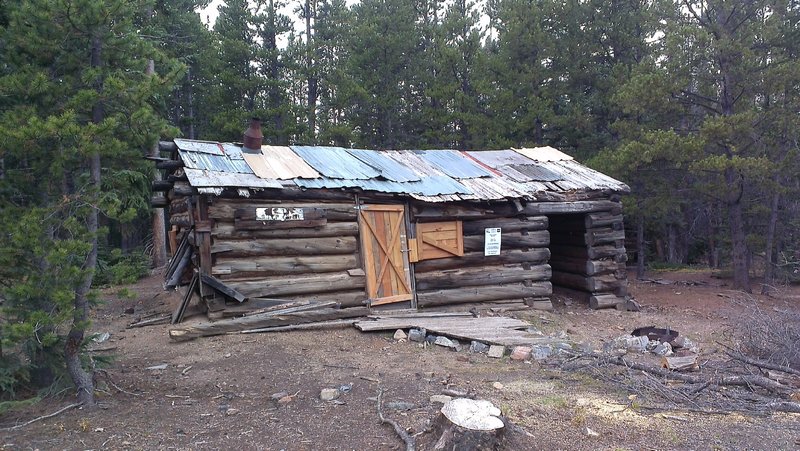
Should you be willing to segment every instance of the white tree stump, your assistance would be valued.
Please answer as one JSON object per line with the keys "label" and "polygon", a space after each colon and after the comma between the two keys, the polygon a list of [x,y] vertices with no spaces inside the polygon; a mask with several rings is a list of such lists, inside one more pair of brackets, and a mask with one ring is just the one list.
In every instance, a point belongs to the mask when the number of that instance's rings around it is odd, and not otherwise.
{"label": "white tree stump", "polygon": [[434,430],[439,432],[439,438],[434,446],[434,450],[492,450],[499,449],[505,426],[504,422],[501,418],[501,410],[488,401],[463,398],[456,398],[445,403],[441,410],[441,415],[435,422]]}

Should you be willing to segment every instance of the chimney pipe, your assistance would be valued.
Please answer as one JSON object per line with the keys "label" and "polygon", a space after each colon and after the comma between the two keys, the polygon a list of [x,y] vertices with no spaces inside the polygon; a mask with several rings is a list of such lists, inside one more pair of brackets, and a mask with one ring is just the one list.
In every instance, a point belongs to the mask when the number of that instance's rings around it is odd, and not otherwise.
{"label": "chimney pipe", "polygon": [[261,129],[261,122],[259,117],[252,117],[248,129],[244,132],[243,141],[243,146],[242,150],[244,153],[259,154],[261,153],[261,148],[263,139],[263,135]]}

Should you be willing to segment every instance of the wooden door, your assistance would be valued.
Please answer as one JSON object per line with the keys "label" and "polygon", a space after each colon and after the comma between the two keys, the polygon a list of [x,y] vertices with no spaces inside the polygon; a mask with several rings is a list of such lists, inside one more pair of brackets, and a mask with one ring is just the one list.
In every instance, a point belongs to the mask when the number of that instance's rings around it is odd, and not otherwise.
{"label": "wooden door", "polygon": [[399,205],[362,205],[359,214],[360,231],[364,265],[367,280],[367,294],[373,306],[399,302],[412,301],[413,308],[413,293],[411,286],[404,207]]}

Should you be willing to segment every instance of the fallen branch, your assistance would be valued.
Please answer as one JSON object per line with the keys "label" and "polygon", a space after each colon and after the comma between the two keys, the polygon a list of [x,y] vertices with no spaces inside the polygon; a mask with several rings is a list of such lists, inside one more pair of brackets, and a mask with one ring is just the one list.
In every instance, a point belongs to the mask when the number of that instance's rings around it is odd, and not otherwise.
{"label": "fallen branch", "polygon": [[83,405],[83,403],[74,403],[62,408],[57,411],[50,414],[41,416],[33,419],[21,424],[10,427],[0,429],[1,430],[15,430],[29,425],[36,422],[54,417],[66,411],[79,407]]}
{"label": "fallen branch", "polygon": [[383,390],[379,388],[377,399],[377,408],[379,417],[381,424],[388,424],[392,426],[397,434],[404,442],[406,446],[406,451],[415,451],[416,448],[415,439],[408,434],[398,423],[390,419],[384,417],[382,409],[382,398]]}
{"label": "fallen branch", "polygon": [[741,362],[764,369],[768,369],[782,372],[794,375],[800,376],[800,371],[793,369],[793,368],[764,361],[753,359],[746,356],[740,353],[731,351],[726,351],[725,354],[734,359]]}

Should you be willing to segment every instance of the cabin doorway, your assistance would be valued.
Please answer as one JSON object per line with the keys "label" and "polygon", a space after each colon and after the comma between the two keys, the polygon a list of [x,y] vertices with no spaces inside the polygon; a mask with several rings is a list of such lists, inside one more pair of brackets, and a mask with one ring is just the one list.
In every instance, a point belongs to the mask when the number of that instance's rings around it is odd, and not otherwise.
{"label": "cabin doorway", "polygon": [[359,216],[359,223],[364,269],[366,275],[367,293],[371,306],[410,302],[414,308],[413,295],[409,266],[408,245],[404,207],[400,205],[361,205]]}

